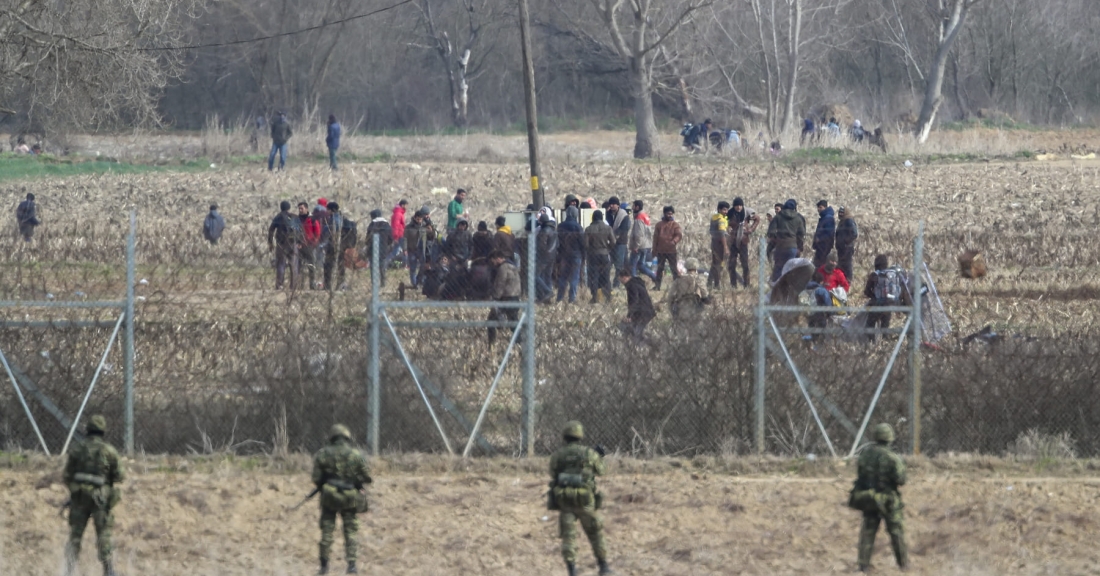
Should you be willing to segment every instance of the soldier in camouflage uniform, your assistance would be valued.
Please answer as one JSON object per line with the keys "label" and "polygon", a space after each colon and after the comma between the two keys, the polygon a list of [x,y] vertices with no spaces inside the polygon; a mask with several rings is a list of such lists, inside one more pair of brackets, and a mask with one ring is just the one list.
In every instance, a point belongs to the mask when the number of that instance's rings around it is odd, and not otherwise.
{"label": "soldier in camouflage uniform", "polygon": [[863,519],[858,548],[859,571],[869,572],[874,542],[880,522],[884,520],[897,563],[904,571],[908,564],[908,555],[904,532],[903,504],[898,488],[906,483],[906,470],[904,461],[888,447],[894,440],[894,432],[887,423],[876,425],[873,432],[874,444],[863,451],[858,460],[858,474],[856,489],[864,488],[874,491],[875,510],[863,511]]}
{"label": "soldier in camouflage uniform", "polygon": [[351,445],[351,434],[347,427],[336,423],[329,432],[329,444],[315,454],[312,481],[320,492],[321,515],[320,519],[321,537],[319,548],[320,574],[328,574],[330,552],[333,545],[337,514],[342,518],[348,574],[356,574],[358,518],[356,514],[367,511],[367,502],[363,487],[371,482],[364,456]]}
{"label": "soldier in camouflage uniform", "polygon": [[71,506],[69,512],[70,537],[66,553],[67,573],[72,573],[80,553],[82,537],[89,519],[93,520],[96,531],[98,557],[104,568],[104,576],[115,576],[111,561],[111,530],[113,523],[113,508],[118,504],[120,493],[114,486],[123,481],[124,475],[116,449],[103,439],[107,421],[100,414],[91,417],[86,427],[87,439],[75,445],[69,453],[63,473],[63,478],[70,491]]}
{"label": "soldier in camouflage uniform", "polygon": [[673,320],[695,320],[706,304],[710,303],[711,299],[708,289],[707,281],[698,274],[700,264],[697,258],[688,258],[685,263],[686,274],[676,279],[671,288],[666,294],[665,299],[668,303]]}
{"label": "soldier in camouflage uniform", "polygon": [[580,422],[572,421],[566,424],[563,434],[566,445],[552,455],[549,466],[551,478],[550,510],[560,510],[559,524],[562,541],[562,554],[567,566],[569,576],[576,576],[577,534],[575,521],[579,520],[592,546],[599,565],[599,575],[613,574],[607,562],[607,551],[603,535],[603,524],[597,512],[603,497],[597,490],[595,477],[605,473],[604,449],[598,445],[593,449],[579,443],[583,438],[583,428]]}

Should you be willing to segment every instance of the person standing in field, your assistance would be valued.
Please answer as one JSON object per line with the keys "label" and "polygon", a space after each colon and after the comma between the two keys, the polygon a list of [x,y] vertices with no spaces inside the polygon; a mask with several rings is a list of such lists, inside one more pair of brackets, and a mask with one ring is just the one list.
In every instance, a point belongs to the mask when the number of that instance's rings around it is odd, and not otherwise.
{"label": "person standing in field", "polygon": [[828,202],[824,199],[818,201],[816,208],[819,214],[819,221],[815,233],[813,241],[814,259],[814,266],[817,267],[823,266],[829,253],[833,250],[835,244],[836,230],[836,221],[833,209],[828,206]]}
{"label": "person standing in field", "polygon": [[310,215],[308,203],[303,201],[298,203],[297,207],[298,213],[298,218],[303,230],[302,242],[299,247],[299,254],[300,268],[303,264],[308,273],[309,289],[315,289],[315,274],[317,265],[321,263],[321,259],[318,253],[321,240],[322,230],[321,220],[323,220],[322,212],[320,206],[315,210],[314,215]]}
{"label": "person standing in field", "polygon": [[[749,248],[750,242],[760,222],[759,216],[752,209],[746,208],[742,197],[736,197],[729,213],[729,242],[730,246],[728,266],[731,288],[736,287],[739,280],[744,288],[748,286],[750,276],[749,255]],[[736,270],[738,261],[740,261],[742,273],[740,279]]]}
{"label": "person standing in field", "polygon": [[279,157],[279,169],[283,170],[285,166],[287,154],[287,143],[292,134],[291,128],[284,112],[279,111],[271,124],[271,129],[272,147],[269,155],[268,164],[269,171],[273,171],[275,157],[278,152]]}
{"label": "person standing in field", "polygon": [[[864,289],[864,295],[869,298],[868,307],[907,306],[911,302],[908,287],[908,281],[907,274],[899,268],[890,266],[888,255],[880,254],[874,258],[874,270],[867,277]],[[878,328],[889,329],[892,316],[891,312],[867,312],[866,328],[871,329]],[[870,341],[877,340],[878,334],[868,334]]]}
{"label": "person standing in field", "polygon": [[586,240],[584,231],[579,222],[579,209],[571,204],[565,211],[566,215],[563,223],[557,229],[558,241],[557,262],[558,272],[558,283],[557,302],[561,302],[564,298],[568,287],[568,301],[571,305],[575,302],[581,271],[585,258]]}
{"label": "person standing in field", "polygon": [[611,302],[611,283],[610,276],[612,268],[611,254],[616,244],[616,239],[611,227],[604,220],[601,210],[595,210],[592,214],[592,222],[585,230],[585,252],[587,260],[587,270],[588,284],[591,294],[591,303],[599,303],[601,292],[606,302]]}
{"label": "person standing in field", "polygon": [[596,477],[606,473],[605,450],[601,445],[590,448],[580,443],[584,438],[584,431],[581,422],[571,421],[566,424],[563,431],[564,446],[555,452],[550,459],[549,470],[551,478],[548,509],[559,511],[559,534],[562,541],[561,550],[569,576],[576,576],[577,536],[576,523],[579,521],[592,547],[599,566],[599,575],[613,574],[608,562],[608,553],[603,531],[603,524],[598,512],[602,504],[603,496],[596,485]]}
{"label": "person standing in field", "polygon": [[20,233],[26,242],[30,242],[34,232],[34,228],[40,224],[36,214],[35,194],[31,193],[27,193],[25,200],[17,206],[16,217]]}
{"label": "person standing in field", "polygon": [[225,223],[223,218],[218,212],[218,206],[212,203],[209,208],[209,212],[204,220],[203,231],[204,238],[212,245],[217,244],[225,228]]}
{"label": "person standing in field", "polygon": [[657,266],[654,290],[661,290],[661,285],[663,280],[666,263],[669,264],[674,280],[680,277],[677,258],[677,248],[683,236],[681,227],[675,220],[675,211],[673,206],[664,206],[663,211],[663,219],[656,224],[654,231],[653,250],[657,257]]}
{"label": "person standing in field", "polygon": [[650,255],[652,251],[653,239],[653,232],[648,214],[644,213],[644,202],[636,199],[633,203],[633,213],[634,221],[631,228],[629,246],[630,255],[628,266],[631,276],[635,276],[640,272],[656,283],[657,277],[650,265]]}
{"label": "person standing in field", "polygon": [[[612,254],[612,265],[616,271],[626,267],[627,256],[632,220],[627,211],[621,209],[619,197],[613,196],[608,199],[606,221],[611,227],[615,237],[615,243]],[[619,280],[616,274],[613,283],[613,287],[619,287]]]}
{"label": "person standing in field", "polygon": [[357,537],[359,525],[357,514],[368,510],[364,487],[372,482],[365,459],[358,449],[351,446],[351,434],[347,427],[341,424],[334,424],[330,430],[328,437],[328,444],[315,455],[311,479],[320,493],[321,515],[320,519],[321,537],[319,545],[320,575],[328,574],[330,555],[333,544],[337,515],[342,519],[345,546],[346,574],[357,574]]}
{"label": "person standing in field", "polygon": [[337,121],[335,115],[330,115],[328,118],[326,141],[326,145],[328,150],[330,163],[330,168],[334,171],[338,170],[337,163],[337,152],[340,146],[342,131],[341,125]]}
{"label": "person standing in field", "polygon": [[449,234],[457,228],[458,221],[461,219],[469,220],[469,213],[463,204],[467,194],[466,190],[459,188],[456,193],[453,199],[448,205],[447,233]]}
{"label": "person standing in field", "polygon": [[851,209],[841,206],[838,212],[839,223],[837,228],[835,245],[838,259],[838,266],[849,280],[853,280],[853,264],[854,254],[858,237],[858,228]]}
{"label": "person standing in field", "polygon": [[[522,294],[519,269],[509,261],[505,252],[496,249],[489,257],[489,263],[494,267],[491,295],[492,300],[497,301],[514,303],[519,301]],[[519,310],[513,307],[495,307],[490,310],[488,317],[488,322],[517,322]],[[497,327],[489,327],[487,331],[489,348],[495,343],[497,332]]]}
{"label": "person standing in field", "polygon": [[78,442],[68,454],[62,477],[70,492],[70,504],[68,522],[71,530],[66,552],[66,575],[74,572],[80,554],[83,534],[90,518],[95,526],[98,557],[103,566],[104,576],[116,576],[112,563],[111,531],[113,524],[113,511],[120,499],[120,491],[114,486],[125,479],[116,449],[104,440],[106,420],[101,414],[90,417],[86,427],[86,439]]}
{"label": "person standing in field", "polygon": [[858,548],[858,569],[862,572],[870,572],[874,542],[880,523],[885,522],[897,564],[904,571],[908,566],[908,553],[904,526],[903,505],[899,489],[907,480],[905,462],[889,447],[894,440],[894,431],[888,424],[882,423],[873,428],[873,437],[875,444],[865,449],[860,455],[857,466],[858,476],[849,501],[850,506],[863,512]]}
{"label": "person standing in field", "polygon": [[406,254],[412,288],[418,288],[422,281],[421,269],[428,260],[432,245],[435,241],[436,233],[427,217],[427,212],[422,208],[416,211],[405,230]]}
{"label": "person standing in field", "polygon": [[405,243],[404,239],[406,224],[405,220],[406,208],[408,201],[402,198],[394,207],[392,211],[390,223],[393,231],[392,241],[392,247],[389,253],[385,257],[384,265],[388,268],[392,261],[400,256],[402,262],[406,261],[403,254]]}
{"label": "person standing in field", "polygon": [[299,273],[298,247],[304,239],[300,220],[289,212],[291,206],[289,201],[281,201],[280,206],[280,211],[273,219],[269,227],[267,238],[269,250],[275,253],[276,284],[275,290],[283,289],[286,270],[289,264],[291,279],[291,287],[295,287]]}
{"label": "person standing in field", "polygon": [[781,276],[784,265],[790,260],[798,257],[804,252],[805,219],[797,210],[797,202],[793,199],[789,199],[784,203],[783,208],[770,222],[767,235],[774,259],[773,271],[771,277],[773,283]]}
{"label": "person standing in field", "polygon": [[543,208],[540,215],[536,240],[536,299],[541,303],[549,303],[554,294],[553,277],[554,266],[557,259],[558,245],[558,239],[557,224],[552,215],[552,211]]}
{"label": "person standing in field", "polygon": [[473,260],[482,259],[487,259],[490,253],[494,250],[493,243],[493,235],[489,232],[487,223],[484,221],[479,221],[477,225],[477,230],[473,235],[471,240],[472,246],[472,252],[471,256]]}
{"label": "person standing in field", "polygon": [[621,324],[622,331],[631,337],[634,343],[641,343],[645,338],[644,332],[649,323],[655,318],[656,312],[650,296],[643,280],[631,274],[628,269],[624,268],[617,272],[620,281],[626,289],[628,314]]}
{"label": "person standing in field", "polygon": [[493,245],[494,249],[506,254],[509,260],[514,263],[518,263],[516,251],[516,239],[510,227],[506,224],[506,220],[504,216],[498,216],[495,220],[495,225],[496,231],[493,237]]}
{"label": "person standing in field", "polygon": [[[371,262],[372,276],[376,273],[380,274],[379,281],[380,287],[384,287],[386,275],[385,255],[389,254],[393,233],[391,225],[380,209],[375,209],[370,212],[371,221],[366,231],[366,239],[367,261]],[[374,270],[373,253],[373,245],[375,234],[379,239],[379,263],[378,270]]]}
{"label": "person standing in field", "polygon": [[711,241],[711,265],[708,277],[708,287],[719,288],[723,264],[727,260],[728,224],[728,213],[731,205],[725,201],[720,201],[717,206],[717,210],[711,217],[709,228],[709,233]]}

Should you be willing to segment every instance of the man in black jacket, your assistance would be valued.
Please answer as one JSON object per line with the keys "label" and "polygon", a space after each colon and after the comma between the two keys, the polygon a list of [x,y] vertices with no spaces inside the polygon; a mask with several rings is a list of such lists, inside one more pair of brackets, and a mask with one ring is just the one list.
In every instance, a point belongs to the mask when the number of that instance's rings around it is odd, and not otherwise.
{"label": "man in black jacket", "polygon": [[554,290],[552,280],[553,273],[558,247],[558,242],[556,222],[550,217],[549,212],[544,211],[539,218],[539,223],[536,241],[536,299],[541,302],[548,302],[553,294]]}
{"label": "man in black jacket", "polygon": [[453,266],[461,268],[466,268],[468,262],[471,258],[472,250],[472,235],[469,230],[469,222],[464,218],[459,218],[454,229],[450,231],[444,242],[444,254],[449,257]]}
{"label": "man in black jacket", "polygon": [[33,193],[28,193],[25,200],[18,205],[16,212],[16,216],[20,233],[26,242],[30,242],[35,228],[40,223],[36,216],[36,210],[35,197]]}
{"label": "man in black jacket", "polygon": [[269,227],[267,238],[269,250],[275,253],[276,284],[276,290],[283,289],[286,269],[290,265],[291,275],[291,287],[297,286],[299,271],[298,246],[302,241],[302,229],[300,220],[289,212],[291,205],[289,201],[281,201],[280,206],[280,213],[274,217]]}
{"label": "man in black jacket", "polygon": [[579,208],[570,205],[566,210],[565,220],[557,230],[558,240],[557,262],[558,270],[558,287],[557,302],[562,302],[568,285],[568,303],[574,303],[586,252],[585,232],[579,222]]}
{"label": "man in black jacket", "polygon": [[657,315],[644,282],[641,278],[632,277],[628,269],[624,268],[618,271],[618,278],[625,287],[627,294],[628,315],[621,324],[624,333],[631,336],[637,344],[645,339],[644,331],[650,321]]}

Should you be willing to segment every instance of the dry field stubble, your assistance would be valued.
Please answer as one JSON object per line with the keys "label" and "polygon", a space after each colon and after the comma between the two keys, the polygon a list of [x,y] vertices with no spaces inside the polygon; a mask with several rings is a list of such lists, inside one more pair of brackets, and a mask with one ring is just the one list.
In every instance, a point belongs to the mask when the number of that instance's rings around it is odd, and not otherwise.
{"label": "dry field stubble", "polygon": [[[607,497],[603,513],[613,566],[624,575],[839,574],[853,570],[860,516],[845,507],[853,467],[826,461],[717,461],[713,459],[641,461],[615,458],[602,485]],[[317,512],[313,502],[294,512],[284,511],[309,489],[306,458],[293,456],[267,471],[220,459],[139,459],[127,463],[130,472],[114,530],[117,565],[127,574],[185,575],[310,574],[316,568]],[[438,574],[535,575],[563,573],[558,547],[556,517],[543,508],[545,460],[460,462],[431,459],[411,463],[399,457],[375,463],[371,513],[361,517],[360,570],[367,574],[434,575]],[[1093,536],[1100,527],[1090,511],[1097,507],[1098,485],[1088,465],[1037,473],[1033,465],[986,459],[941,459],[912,461],[912,481],[904,490],[913,575],[1041,575],[1096,574],[1100,567]],[[33,467],[20,466],[0,472],[0,513],[21,521],[0,524],[0,572],[40,576],[59,574],[66,529],[55,508],[66,496],[52,464],[41,460]],[[896,573],[885,534],[879,533],[874,560],[881,574]],[[91,528],[85,536],[83,573],[96,574]],[[581,542],[581,574],[596,573],[588,547]],[[337,571],[342,567],[342,541],[338,538],[334,553]]]}

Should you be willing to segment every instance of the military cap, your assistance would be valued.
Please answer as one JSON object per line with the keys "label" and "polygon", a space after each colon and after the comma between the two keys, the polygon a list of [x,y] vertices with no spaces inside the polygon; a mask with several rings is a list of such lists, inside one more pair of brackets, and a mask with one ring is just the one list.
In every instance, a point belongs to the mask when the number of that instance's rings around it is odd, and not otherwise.
{"label": "military cap", "polygon": [[688,270],[699,270],[700,266],[698,258],[692,257],[685,260],[685,268]]}
{"label": "military cap", "polygon": [[104,416],[100,415],[95,415],[91,417],[86,425],[86,432],[91,433],[95,432],[104,433],[106,429],[106,420]]}
{"label": "military cap", "polygon": [[885,423],[881,423],[876,425],[873,431],[873,437],[876,442],[888,444],[893,442],[895,438],[894,432],[891,426]]}
{"label": "military cap", "polygon": [[351,435],[349,429],[345,425],[339,424],[335,424],[330,428],[329,435],[330,440],[338,437],[342,437],[346,439],[351,440]]}
{"label": "military cap", "polygon": [[584,438],[584,433],[582,424],[578,421],[570,421],[565,426],[563,430],[563,437],[580,440]]}

